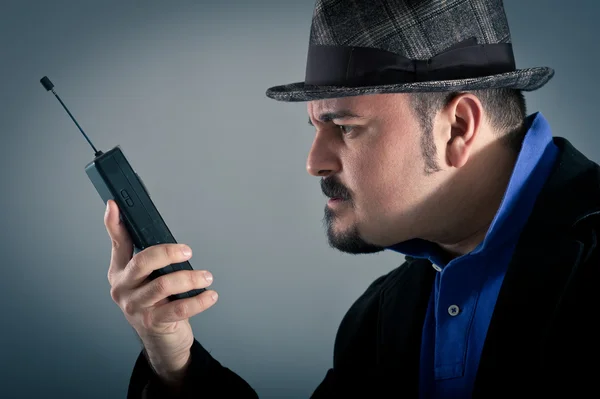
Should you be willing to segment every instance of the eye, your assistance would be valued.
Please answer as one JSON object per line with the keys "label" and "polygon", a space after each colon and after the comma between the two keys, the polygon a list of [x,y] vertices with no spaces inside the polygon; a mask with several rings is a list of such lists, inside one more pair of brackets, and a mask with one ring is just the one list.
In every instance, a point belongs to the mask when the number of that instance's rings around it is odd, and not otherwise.
{"label": "eye", "polygon": [[[347,134],[351,132],[352,131],[352,127],[345,125],[338,125],[343,134]],[[349,130],[344,130],[347,129]]]}

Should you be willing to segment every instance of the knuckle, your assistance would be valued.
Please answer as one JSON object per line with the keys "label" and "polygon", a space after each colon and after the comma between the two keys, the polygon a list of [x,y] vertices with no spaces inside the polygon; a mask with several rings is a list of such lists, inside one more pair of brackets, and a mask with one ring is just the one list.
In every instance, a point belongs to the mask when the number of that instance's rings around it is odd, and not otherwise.
{"label": "knuckle", "polygon": [[143,268],[145,263],[144,256],[139,256],[143,253],[139,253],[132,257],[128,264],[127,268],[129,269],[131,274],[137,274],[141,272]]}
{"label": "knuckle", "polygon": [[154,322],[153,318],[153,314],[150,308],[146,308],[142,313],[142,324],[145,329],[150,330],[153,326],[153,322]]}
{"label": "knuckle", "polygon": [[168,245],[164,245],[166,246],[164,248],[167,259],[176,259],[180,256],[180,251],[177,244],[172,244]]}
{"label": "knuckle", "polygon": [[167,293],[170,286],[168,279],[164,278],[168,276],[161,276],[161,277],[154,280],[155,288],[155,292],[158,294],[163,294]]}
{"label": "knuckle", "polygon": [[200,312],[205,310],[207,307],[206,301],[203,295],[199,295],[198,297],[197,295],[197,302],[199,306],[199,310]]}
{"label": "knuckle", "polygon": [[115,303],[119,303],[120,299],[120,296],[119,291],[116,287],[112,286],[110,290],[110,294],[111,298]]}
{"label": "knuckle", "polygon": [[196,271],[190,270],[187,271],[188,279],[190,281],[191,287],[197,287],[199,283],[198,274],[194,272]]}
{"label": "knuckle", "polygon": [[117,277],[117,270],[115,266],[111,263],[109,266],[107,273],[107,278],[110,285],[113,286],[115,285]]}
{"label": "knuckle", "polygon": [[127,315],[132,316],[134,315],[136,308],[136,307],[133,301],[126,301],[124,306],[124,310]]}
{"label": "knuckle", "polygon": [[174,311],[175,315],[179,318],[187,318],[187,317],[189,313],[189,307],[187,301],[182,301],[175,306]]}

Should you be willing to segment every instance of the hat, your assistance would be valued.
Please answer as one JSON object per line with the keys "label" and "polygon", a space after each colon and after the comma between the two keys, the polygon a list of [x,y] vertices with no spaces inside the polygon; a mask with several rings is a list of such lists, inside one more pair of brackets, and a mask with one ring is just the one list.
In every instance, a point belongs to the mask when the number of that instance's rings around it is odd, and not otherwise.
{"label": "hat", "polygon": [[502,0],[317,0],[314,8],[309,42],[305,81],[270,87],[266,93],[267,97],[280,101],[292,102],[381,93],[448,91],[461,91],[498,88],[509,88],[530,91],[540,88],[554,76],[554,69],[547,67],[516,69],[509,28]]}

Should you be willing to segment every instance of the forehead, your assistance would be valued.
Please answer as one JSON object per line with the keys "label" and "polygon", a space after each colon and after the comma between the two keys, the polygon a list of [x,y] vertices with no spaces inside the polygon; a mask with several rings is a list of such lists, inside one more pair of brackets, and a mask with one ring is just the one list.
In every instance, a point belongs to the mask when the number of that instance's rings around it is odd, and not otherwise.
{"label": "forehead", "polygon": [[365,118],[381,117],[391,112],[396,113],[403,110],[407,100],[406,95],[402,93],[396,93],[392,94],[378,94],[336,98],[308,101],[307,106],[308,115],[311,119],[320,120],[320,115],[343,112],[347,112],[359,115]]}

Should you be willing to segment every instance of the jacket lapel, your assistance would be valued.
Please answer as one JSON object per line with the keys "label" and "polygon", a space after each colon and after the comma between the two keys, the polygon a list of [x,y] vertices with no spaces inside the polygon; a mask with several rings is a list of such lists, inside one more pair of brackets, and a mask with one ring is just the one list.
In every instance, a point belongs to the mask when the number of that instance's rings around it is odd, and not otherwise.
{"label": "jacket lapel", "polygon": [[534,394],[536,392],[524,392],[524,388],[531,387],[535,390],[542,350],[542,343],[546,327],[551,318],[564,286],[573,267],[579,262],[582,246],[580,242],[570,239],[553,237],[541,242],[532,237],[523,239],[513,258],[504,280],[486,337],[475,386],[475,397],[489,397],[504,393]]}
{"label": "jacket lapel", "polygon": [[392,392],[403,392],[397,397],[416,397],[418,392],[421,339],[422,329],[429,298],[435,275],[435,271],[428,260],[416,259],[407,256],[407,263],[398,270],[398,275],[394,278],[381,290],[378,332],[377,364],[379,369],[386,371],[380,377],[380,382],[394,388]]}
{"label": "jacket lapel", "polygon": [[[474,397],[493,397],[517,392],[533,394],[544,385],[539,378],[544,338],[548,326],[570,274],[578,266],[584,255],[584,244],[575,237],[573,228],[579,220],[599,209],[600,188],[598,166],[587,159],[563,138],[553,138],[561,150],[557,164],[538,198],[532,213],[521,234],[503,282],[485,341],[475,386]],[[526,387],[530,387],[528,392],[522,391]]]}

